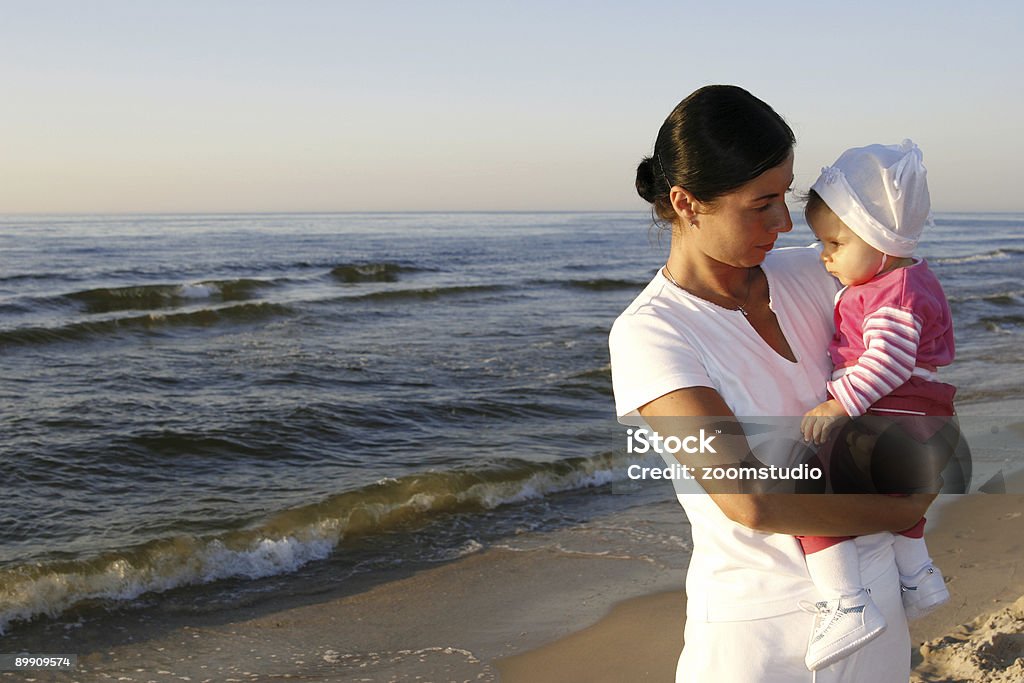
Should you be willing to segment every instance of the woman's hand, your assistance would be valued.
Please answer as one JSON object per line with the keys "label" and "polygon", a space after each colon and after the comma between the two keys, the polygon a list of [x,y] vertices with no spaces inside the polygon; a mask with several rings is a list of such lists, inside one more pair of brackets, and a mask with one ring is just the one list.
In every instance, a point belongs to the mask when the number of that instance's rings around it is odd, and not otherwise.
{"label": "woman's hand", "polygon": [[827,438],[829,433],[838,425],[848,419],[848,415],[840,403],[833,398],[820,404],[805,415],[801,423],[801,430],[804,440],[818,444],[823,443]]}

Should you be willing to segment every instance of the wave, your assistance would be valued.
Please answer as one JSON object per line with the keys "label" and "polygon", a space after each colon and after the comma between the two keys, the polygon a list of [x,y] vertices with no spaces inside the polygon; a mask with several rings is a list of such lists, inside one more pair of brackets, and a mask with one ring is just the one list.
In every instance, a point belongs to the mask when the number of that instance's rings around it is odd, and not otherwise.
{"label": "wave", "polygon": [[526,284],[545,286],[554,286],[597,291],[620,290],[624,289],[635,290],[643,289],[648,283],[646,281],[610,278],[594,278],[590,279],[573,279],[567,280],[545,279],[531,280]]}
{"label": "wave", "polygon": [[388,262],[380,263],[348,264],[335,265],[329,273],[338,280],[347,283],[376,282],[394,282],[398,281],[400,273],[421,271],[421,269]]}
{"label": "wave", "polygon": [[[569,376],[572,378],[593,378],[606,379],[611,377],[611,366],[609,362],[599,367],[594,367],[574,372]],[[605,331],[602,327],[602,332],[606,332]]]}
{"label": "wave", "polygon": [[561,283],[565,286],[572,288],[577,288],[595,291],[617,290],[624,289],[639,290],[646,286],[647,283],[638,281],[606,278],[596,278],[598,279],[580,280],[571,280]]}
{"label": "wave", "polygon": [[92,289],[64,294],[63,298],[82,304],[87,313],[101,313],[125,310],[145,310],[172,307],[203,299],[234,301],[250,299],[260,290],[276,286],[281,281],[243,278],[227,280],[209,280],[185,284],[156,284]]}
{"label": "wave", "polygon": [[1024,315],[1007,315],[1003,316],[981,317],[975,325],[982,327],[990,332],[1009,332],[1008,328],[1018,328],[1024,325]]}
{"label": "wave", "polygon": [[292,309],[285,305],[262,302],[253,302],[213,308],[205,308],[193,311],[173,313],[156,313],[103,320],[78,322],[55,327],[35,327],[19,328],[0,332],[0,346],[15,346],[85,340],[109,335],[124,331],[147,330],[182,327],[205,327],[223,323],[236,323],[254,321],[292,314]]}
{"label": "wave", "polygon": [[953,257],[947,257],[930,259],[930,263],[949,265],[991,261],[1006,260],[1017,258],[1024,254],[1024,249],[1010,248],[1004,248],[984,253]]}
{"label": "wave", "polygon": [[962,303],[972,301],[977,301],[999,305],[1015,305],[1019,303],[1024,295],[1024,291],[1008,291],[1006,292],[977,294],[973,294],[956,296],[948,296],[947,299],[950,303]]}
{"label": "wave", "polygon": [[106,552],[90,559],[27,564],[0,570],[0,635],[13,623],[44,615],[53,617],[86,601],[129,601],[145,594],[227,579],[256,579],[293,572],[313,561],[327,559],[345,540],[420,526],[443,514],[484,511],[560,492],[595,487],[610,483],[625,470],[626,455],[606,453],[543,464],[518,460],[487,469],[426,472],[386,480],[303,507],[283,511],[251,527],[209,536],[182,536],[156,540],[131,548]]}
{"label": "wave", "polygon": [[[188,288],[207,286],[215,296],[219,290],[232,290],[232,282],[244,287],[274,286],[273,274],[328,270],[329,275],[343,282],[353,283],[366,282],[395,282],[402,273],[435,272],[436,268],[388,262],[338,263],[336,259],[316,260],[222,263],[216,269],[222,272],[259,273],[272,274],[270,279],[248,278],[244,277],[222,280],[214,279],[198,281],[191,284],[162,284],[107,288],[100,288],[73,293],[65,296],[89,301],[96,296],[124,300],[167,297],[174,297],[176,288],[186,288],[182,298],[189,298]],[[192,273],[202,278],[201,272],[210,266],[206,264],[177,264],[171,268],[159,266],[105,270],[93,274],[91,278],[146,279],[189,277]],[[79,281],[84,278],[78,273],[28,272],[0,276],[0,283],[28,281]]]}
{"label": "wave", "polygon": [[512,288],[505,285],[456,285],[454,286],[443,286],[397,290],[383,291],[348,297],[344,297],[343,300],[381,300],[385,301],[411,299],[433,299],[446,296],[467,294],[501,292]]}
{"label": "wave", "polygon": [[76,280],[80,278],[77,275],[65,273],[20,273],[0,276],[0,283],[15,282],[35,280],[47,281],[62,280]]}

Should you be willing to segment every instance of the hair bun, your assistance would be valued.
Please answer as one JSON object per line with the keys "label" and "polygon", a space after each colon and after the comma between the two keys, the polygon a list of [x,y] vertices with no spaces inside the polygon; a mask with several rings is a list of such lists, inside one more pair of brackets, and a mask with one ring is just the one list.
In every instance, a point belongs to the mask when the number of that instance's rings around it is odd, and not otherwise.
{"label": "hair bun", "polygon": [[657,195],[654,172],[654,166],[652,157],[645,157],[640,163],[637,168],[636,177],[636,188],[639,195],[646,201],[653,204],[657,197]]}

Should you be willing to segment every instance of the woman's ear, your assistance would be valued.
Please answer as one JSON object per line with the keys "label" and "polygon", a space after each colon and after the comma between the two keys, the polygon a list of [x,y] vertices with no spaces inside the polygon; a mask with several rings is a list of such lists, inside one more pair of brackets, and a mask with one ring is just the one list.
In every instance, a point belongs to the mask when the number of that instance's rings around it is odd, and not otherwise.
{"label": "woman's ear", "polygon": [[677,186],[673,186],[670,190],[670,202],[677,216],[683,220],[688,225],[693,225],[695,222],[700,202],[694,195],[684,188]]}

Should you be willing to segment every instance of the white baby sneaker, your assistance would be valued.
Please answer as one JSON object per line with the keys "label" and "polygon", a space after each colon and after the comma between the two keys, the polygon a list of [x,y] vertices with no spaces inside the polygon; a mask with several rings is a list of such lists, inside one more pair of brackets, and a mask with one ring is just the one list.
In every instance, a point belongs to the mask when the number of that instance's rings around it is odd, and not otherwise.
{"label": "white baby sneaker", "polygon": [[950,596],[941,572],[933,564],[928,564],[912,576],[908,577],[901,576],[901,587],[902,599],[908,622],[922,617],[949,600]]}
{"label": "white baby sneaker", "polygon": [[823,668],[851,654],[881,634],[886,628],[885,620],[867,591],[863,589],[856,594],[814,603],[808,610],[817,613],[805,660],[806,667],[812,671]]}

